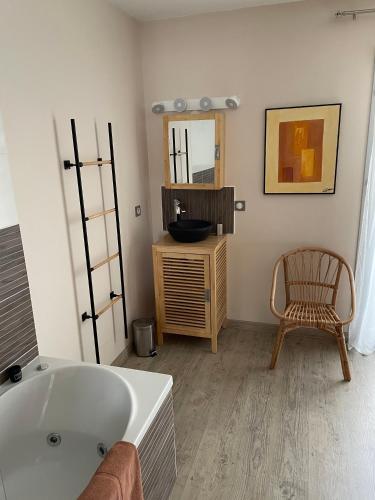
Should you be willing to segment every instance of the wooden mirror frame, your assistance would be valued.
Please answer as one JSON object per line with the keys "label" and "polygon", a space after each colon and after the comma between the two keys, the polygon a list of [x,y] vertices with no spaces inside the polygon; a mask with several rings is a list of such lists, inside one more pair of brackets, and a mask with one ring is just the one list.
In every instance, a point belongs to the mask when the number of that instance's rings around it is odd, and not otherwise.
{"label": "wooden mirror frame", "polygon": [[[225,121],[223,113],[213,112],[204,112],[206,113],[172,114],[168,114],[163,117],[163,139],[164,161],[164,173],[165,187],[169,189],[197,189],[201,190],[206,189],[218,190],[224,188],[224,169],[225,147]],[[214,183],[199,184],[183,183],[171,183],[169,149],[169,121],[191,121],[193,120],[215,120],[215,147],[219,147],[220,154],[219,159],[215,159],[215,178]]]}

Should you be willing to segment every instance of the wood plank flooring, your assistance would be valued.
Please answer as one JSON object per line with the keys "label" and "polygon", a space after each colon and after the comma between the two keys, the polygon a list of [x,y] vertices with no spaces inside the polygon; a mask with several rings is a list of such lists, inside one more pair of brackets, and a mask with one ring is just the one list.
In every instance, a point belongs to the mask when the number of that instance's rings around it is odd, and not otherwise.
{"label": "wood plank flooring", "polygon": [[272,372],[268,369],[276,329],[271,326],[233,322],[219,334],[218,354],[211,354],[209,340],[168,335],[156,358],[138,358],[132,355],[126,363],[126,367],[172,374],[174,379],[174,399],[178,477],[170,500],[260,500],[277,499],[300,500],[375,500],[375,356],[364,357],[354,352],[350,353],[353,380],[349,383],[343,382],[340,362],[335,340],[326,334],[301,330],[287,335],[276,369]]}

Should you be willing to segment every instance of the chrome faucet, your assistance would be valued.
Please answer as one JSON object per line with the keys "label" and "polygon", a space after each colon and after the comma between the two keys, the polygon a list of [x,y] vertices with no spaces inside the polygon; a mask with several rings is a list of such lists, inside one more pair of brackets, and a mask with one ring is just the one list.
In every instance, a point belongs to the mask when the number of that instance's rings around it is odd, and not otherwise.
{"label": "chrome faucet", "polygon": [[181,219],[181,215],[182,213],[186,213],[186,211],[183,207],[183,205],[181,201],[177,199],[174,199],[174,208],[175,220],[177,220],[177,221]]}

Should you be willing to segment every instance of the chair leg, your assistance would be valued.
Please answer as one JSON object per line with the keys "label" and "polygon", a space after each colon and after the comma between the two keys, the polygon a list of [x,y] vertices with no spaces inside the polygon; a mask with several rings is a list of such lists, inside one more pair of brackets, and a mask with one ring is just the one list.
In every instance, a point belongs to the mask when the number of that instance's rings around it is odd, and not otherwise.
{"label": "chair leg", "polygon": [[273,350],[271,362],[270,367],[270,369],[274,369],[276,365],[278,358],[283,342],[285,336],[284,329],[284,328],[281,322],[278,330],[276,339]]}
{"label": "chair leg", "polygon": [[351,376],[348,358],[344,335],[342,327],[339,327],[339,329],[337,329],[338,334],[337,339],[338,348],[339,350],[342,369],[344,380],[349,382],[351,380]]}

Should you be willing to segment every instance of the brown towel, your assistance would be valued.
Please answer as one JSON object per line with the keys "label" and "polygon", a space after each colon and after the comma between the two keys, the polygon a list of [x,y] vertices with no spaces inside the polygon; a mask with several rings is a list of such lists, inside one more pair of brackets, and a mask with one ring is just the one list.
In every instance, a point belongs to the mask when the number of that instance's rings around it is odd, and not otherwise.
{"label": "brown towel", "polygon": [[137,449],[133,444],[125,442],[117,442],[109,451],[94,475],[88,485],[77,500],[144,500],[141,479],[141,472]]}

